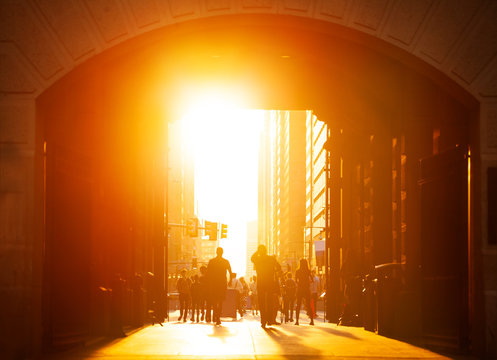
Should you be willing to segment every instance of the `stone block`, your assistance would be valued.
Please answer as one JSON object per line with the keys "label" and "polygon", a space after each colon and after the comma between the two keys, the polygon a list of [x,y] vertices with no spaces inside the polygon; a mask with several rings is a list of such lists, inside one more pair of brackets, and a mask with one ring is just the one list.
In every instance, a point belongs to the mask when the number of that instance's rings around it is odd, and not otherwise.
{"label": "stone block", "polygon": [[231,5],[231,0],[206,0],[205,5],[206,3],[206,8],[209,12],[210,11],[227,10],[231,8],[232,4]]}
{"label": "stone block", "polygon": [[468,1],[441,0],[437,5],[418,44],[418,48],[420,52],[438,63],[442,63],[456,42],[459,40],[465,29],[482,4],[482,0]]}
{"label": "stone block", "polygon": [[30,259],[30,254],[24,246],[17,246],[0,244],[0,262],[1,266],[0,277],[0,288],[11,288],[13,292],[15,289],[26,288],[30,285],[30,278],[29,273],[31,272]]}
{"label": "stone block", "polygon": [[34,142],[34,118],[35,116],[34,103],[28,102],[30,103],[22,103],[4,104],[0,105],[0,144],[16,144],[29,145]]}
{"label": "stone block", "polygon": [[89,35],[84,15],[79,7],[77,7],[73,1],[61,0],[57,1],[41,0],[37,0],[36,3],[40,11],[56,34],[60,41],[74,61],[81,58],[95,50],[95,45]]}
{"label": "stone block", "polygon": [[353,19],[353,23],[365,28],[375,31],[377,31],[379,27],[382,20],[386,13],[386,9],[388,4],[388,0],[373,0],[360,3]]}
{"label": "stone block", "polygon": [[171,13],[174,18],[186,16],[193,15],[198,11],[195,1],[191,0],[171,0],[169,1],[170,9]]}
{"label": "stone block", "polygon": [[30,62],[44,79],[50,79],[62,70],[62,65],[55,55],[50,39],[47,33],[40,28],[40,25],[30,8],[21,2],[2,2],[0,4],[0,14],[2,14],[2,21],[0,21],[0,40],[14,42],[21,52]]}
{"label": "stone block", "polygon": [[319,14],[322,15],[338,19],[342,19],[345,17],[346,13],[349,3],[347,0],[321,0],[318,10]]}
{"label": "stone block", "polygon": [[11,149],[11,151],[6,151],[5,148],[0,150],[0,191],[13,192],[17,193],[20,192],[24,192],[27,186],[27,171],[26,160],[19,154]]}
{"label": "stone block", "polygon": [[29,94],[35,93],[36,89],[32,82],[25,76],[25,70],[19,66],[19,62],[9,54],[0,53],[0,93]]}
{"label": "stone block", "polygon": [[158,5],[155,0],[128,0],[128,5],[131,10],[136,22],[137,26],[141,28],[160,22],[160,13]]}
{"label": "stone block", "polygon": [[22,359],[33,358],[32,349],[30,346],[31,336],[31,330],[33,327],[29,292],[22,288],[7,288],[0,286],[0,307],[2,310],[0,313],[0,334],[3,334],[0,338],[0,354],[3,359]]}
{"label": "stone block", "polygon": [[[26,237],[25,206],[24,204],[25,198],[22,193],[10,192],[0,192],[0,246],[7,247],[26,243]],[[4,261],[0,261],[1,265]]]}
{"label": "stone block", "polygon": [[484,281],[485,291],[493,291],[497,293],[497,254],[488,253],[483,255],[483,263]]}
{"label": "stone block", "polygon": [[388,21],[387,28],[387,32],[388,36],[401,42],[406,45],[411,45],[414,38],[424,21],[433,2],[433,0],[400,0],[398,3]]}
{"label": "stone block", "polygon": [[93,19],[97,25],[100,32],[105,41],[109,43],[128,34],[126,23],[123,12],[121,10],[117,1],[113,0],[84,0],[87,6]]}
{"label": "stone block", "polygon": [[485,15],[479,22],[475,29],[465,41],[461,51],[456,56],[457,60],[452,72],[468,84],[474,81],[475,79],[497,54],[497,28],[497,2],[492,2],[485,12]]}
{"label": "stone block", "polygon": [[497,357],[497,292],[488,292],[485,297],[486,317],[486,355],[488,359]]}
{"label": "stone block", "polygon": [[266,8],[264,9],[274,8],[276,4],[276,0],[242,0],[242,7],[245,8]]}

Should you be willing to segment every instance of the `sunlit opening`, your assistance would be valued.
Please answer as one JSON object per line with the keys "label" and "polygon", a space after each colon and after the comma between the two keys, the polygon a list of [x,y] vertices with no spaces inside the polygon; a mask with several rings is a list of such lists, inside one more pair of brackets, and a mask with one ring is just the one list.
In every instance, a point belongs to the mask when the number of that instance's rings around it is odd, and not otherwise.
{"label": "sunlit opening", "polygon": [[258,151],[259,139],[263,126],[264,111],[242,109],[235,96],[219,92],[209,92],[192,98],[182,119],[182,136],[186,149],[194,158],[196,213],[199,219],[228,224],[228,238],[220,241],[220,245],[224,248],[226,258],[230,260],[234,271],[243,276],[246,270],[246,252],[247,222],[257,220]]}

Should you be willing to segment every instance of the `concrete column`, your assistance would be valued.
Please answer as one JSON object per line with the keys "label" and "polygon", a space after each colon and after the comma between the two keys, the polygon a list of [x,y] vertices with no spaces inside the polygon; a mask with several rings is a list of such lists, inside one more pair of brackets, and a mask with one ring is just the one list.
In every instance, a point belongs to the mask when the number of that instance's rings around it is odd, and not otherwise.
{"label": "concrete column", "polygon": [[339,306],[340,280],[340,254],[341,232],[340,190],[341,188],[340,165],[340,161],[342,154],[342,137],[340,129],[328,124],[329,128],[327,147],[328,153],[327,168],[328,174],[326,187],[327,205],[326,241],[327,277],[327,305],[326,309],[327,319],[331,322],[337,322],[341,310]]}
{"label": "concrete column", "polygon": [[[497,219],[490,217],[488,191],[490,187],[497,185],[489,183],[489,168],[497,168],[497,100],[482,102],[480,110],[479,124],[480,152],[472,148],[471,157],[472,175],[471,179],[473,192],[472,203],[481,205],[478,209],[473,209],[473,215],[480,213],[481,217],[475,215],[471,232],[473,239],[473,264],[470,264],[470,272],[473,272],[475,281],[473,285],[475,298],[475,322],[479,324],[483,323],[484,334],[475,334],[475,340],[479,342],[481,337],[485,340],[486,355],[490,357],[497,355],[497,345],[495,341],[495,334],[497,334],[497,272],[495,271],[497,262],[497,239],[489,238],[488,223],[497,221]],[[480,309],[484,309],[483,314]]]}
{"label": "concrete column", "polygon": [[0,101],[0,310],[0,332],[2,336],[0,342],[0,349],[7,354],[7,358],[23,358],[32,356],[41,342],[41,307],[43,216],[43,184],[42,149],[36,139],[35,104],[34,100],[6,100]]}

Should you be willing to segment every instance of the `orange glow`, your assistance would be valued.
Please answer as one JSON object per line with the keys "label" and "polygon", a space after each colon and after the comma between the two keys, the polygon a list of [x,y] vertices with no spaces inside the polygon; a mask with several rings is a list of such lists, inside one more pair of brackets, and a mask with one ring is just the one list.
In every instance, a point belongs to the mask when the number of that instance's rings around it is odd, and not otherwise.
{"label": "orange glow", "polygon": [[240,109],[240,98],[228,92],[214,90],[203,93],[199,92],[188,100],[188,108],[182,119],[182,135],[186,150],[193,156],[195,164],[195,200],[197,208],[196,213],[200,219],[228,224],[228,239],[222,240],[220,244],[225,250],[225,256],[231,263],[234,271],[240,274],[245,274],[246,222],[257,219],[257,186],[259,134],[262,130],[263,110]]}

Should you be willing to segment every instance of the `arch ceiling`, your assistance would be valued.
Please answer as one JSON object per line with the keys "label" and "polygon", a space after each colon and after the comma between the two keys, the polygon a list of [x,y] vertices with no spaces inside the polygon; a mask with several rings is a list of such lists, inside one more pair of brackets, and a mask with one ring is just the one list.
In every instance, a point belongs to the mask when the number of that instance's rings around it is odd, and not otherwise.
{"label": "arch ceiling", "polygon": [[58,79],[78,65],[116,45],[148,32],[186,21],[224,15],[263,14],[289,15],[328,22],[348,28],[384,41],[402,49],[434,67],[461,86],[478,99],[497,97],[497,9],[497,2],[490,0],[259,0],[26,0],[16,1],[2,0],[0,6],[0,93],[5,97],[35,98]]}

